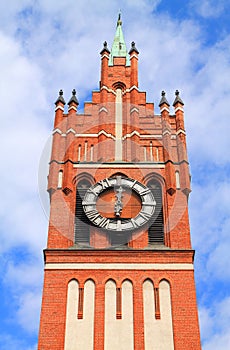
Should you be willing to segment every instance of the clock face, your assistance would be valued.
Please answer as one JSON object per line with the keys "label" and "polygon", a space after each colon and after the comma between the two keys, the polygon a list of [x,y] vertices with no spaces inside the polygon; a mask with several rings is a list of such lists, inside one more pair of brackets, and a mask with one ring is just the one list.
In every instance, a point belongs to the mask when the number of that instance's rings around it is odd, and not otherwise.
{"label": "clock face", "polygon": [[156,202],[150,189],[136,180],[119,176],[112,178],[107,178],[100,181],[88,189],[82,203],[84,211],[89,220],[96,226],[102,229],[117,232],[127,232],[140,228],[148,222],[152,217],[155,210]]}

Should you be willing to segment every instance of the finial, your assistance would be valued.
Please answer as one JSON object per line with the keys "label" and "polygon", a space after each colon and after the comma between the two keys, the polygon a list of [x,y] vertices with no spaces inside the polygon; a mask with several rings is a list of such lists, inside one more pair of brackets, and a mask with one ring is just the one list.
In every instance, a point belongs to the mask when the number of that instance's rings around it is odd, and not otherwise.
{"label": "finial", "polygon": [[135,43],[133,40],[131,43],[131,48],[129,52],[130,55],[134,50],[137,54],[139,54],[139,52],[136,47],[135,44]]}
{"label": "finial", "polygon": [[60,102],[65,105],[65,101],[63,97],[63,91],[64,90],[60,89],[58,98],[57,99],[55,103],[55,105],[56,105]]}
{"label": "finial", "polygon": [[117,27],[120,25],[122,25],[121,16],[121,12],[120,10],[118,17],[117,23]]}
{"label": "finial", "polygon": [[169,106],[170,106],[170,105],[165,96],[166,95],[165,91],[162,91],[161,94],[162,97],[160,103],[159,102],[159,107],[161,107],[161,105],[166,104]]}
{"label": "finial", "polygon": [[72,91],[72,96],[68,103],[69,106],[71,103],[76,103],[74,104],[79,105],[78,99],[76,97],[76,91],[74,88]]}
{"label": "finial", "polygon": [[184,105],[183,101],[182,100],[179,95],[179,91],[177,90],[176,89],[175,94],[176,97],[173,103],[173,106],[177,105],[175,104],[179,102],[180,104]]}
{"label": "finial", "polygon": [[103,49],[101,50],[100,54],[103,54],[104,51],[108,52],[109,54],[110,52],[107,45],[107,41],[104,41],[103,45]]}

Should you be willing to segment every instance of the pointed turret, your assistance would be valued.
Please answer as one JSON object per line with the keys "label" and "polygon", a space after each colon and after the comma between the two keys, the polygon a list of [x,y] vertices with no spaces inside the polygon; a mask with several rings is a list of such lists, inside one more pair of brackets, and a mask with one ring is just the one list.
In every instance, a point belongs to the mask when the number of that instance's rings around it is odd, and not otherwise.
{"label": "pointed turret", "polygon": [[103,48],[100,53],[102,56],[105,52],[109,54],[110,54],[110,50],[108,49],[108,45],[106,40],[103,44]]}
{"label": "pointed turret", "polygon": [[59,125],[63,120],[64,106],[66,103],[63,96],[63,92],[62,88],[59,92],[59,95],[56,101],[55,102],[56,107],[55,110],[55,117],[54,128],[57,128]]}
{"label": "pointed turret", "polygon": [[135,86],[138,87],[138,56],[139,52],[136,47],[135,44],[134,40],[131,44],[131,48],[129,52],[130,59],[131,65],[131,86]]}
{"label": "pointed turret", "polygon": [[[122,30],[121,14],[119,14],[117,22],[116,31],[111,50],[109,49],[106,41],[104,42],[104,46],[100,52],[101,56],[101,71],[100,88],[101,92],[100,97],[100,103],[104,105],[105,102],[111,101],[111,95],[109,98],[110,91],[113,90],[114,92],[118,89],[122,90],[123,92],[128,89],[130,89],[130,95],[129,99],[131,104],[136,104],[138,92],[138,57],[139,53],[134,41],[131,43],[131,47],[128,53]],[[101,115],[108,112],[103,107],[102,109],[103,113],[99,114]],[[103,117],[101,121],[103,123]]]}
{"label": "pointed turret", "polygon": [[180,187],[183,193],[187,196],[188,196],[191,191],[190,182],[189,167],[188,158],[187,160],[186,139],[186,134],[184,124],[184,108],[183,110],[184,103],[179,95],[179,91],[177,89],[175,92],[175,99],[173,103],[176,120],[176,128],[177,140],[178,158],[180,165],[179,165]]}
{"label": "pointed turret", "polygon": [[165,91],[162,91],[161,95],[162,95],[159,105],[159,107],[163,106],[164,104],[168,106],[169,108],[170,105],[165,96],[166,95]]}
{"label": "pointed turret", "polygon": [[76,96],[76,91],[74,88],[72,91],[72,96],[69,101],[68,104],[69,108],[68,106],[68,110],[69,112],[72,108],[75,111],[77,111],[77,107],[79,104],[78,100]]}
{"label": "pointed turret", "polygon": [[56,107],[59,103],[60,102],[64,105],[65,105],[65,101],[63,97],[63,91],[62,88],[59,92],[59,95],[56,101],[55,102]]}
{"label": "pointed turret", "polygon": [[166,189],[168,193],[172,196],[176,191],[176,186],[175,173],[172,156],[171,150],[172,148],[172,144],[171,137],[172,133],[170,121],[169,109],[170,105],[166,98],[166,94],[163,90],[161,94],[161,99],[159,104],[162,120],[162,134],[163,150],[165,165],[165,169],[166,177],[165,175],[166,183]]}
{"label": "pointed turret", "polygon": [[117,26],[115,35],[111,51],[109,59],[109,65],[113,65],[114,63],[113,61],[114,57],[126,57],[126,66],[128,66],[130,65],[130,61],[123,35],[122,28],[121,14],[120,12],[118,18],[117,22]]}
{"label": "pointed turret", "polygon": [[136,54],[139,54],[139,52],[136,47],[135,44],[134,40],[131,44],[131,48],[129,52],[130,56],[134,51]]}
{"label": "pointed turret", "polygon": [[103,45],[103,48],[100,53],[101,55],[101,76],[100,87],[104,86],[103,85],[107,86],[108,82],[108,67],[110,54],[110,50],[108,48],[106,40]]}
{"label": "pointed turret", "polygon": [[64,107],[66,103],[63,96],[63,92],[62,88],[59,92],[59,96],[55,102],[56,107],[55,110],[54,129],[53,134],[53,138],[52,149],[50,166],[50,170],[48,178],[48,184],[47,189],[49,193],[51,199],[52,194],[55,192],[58,187],[58,183],[57,182],[58,176],[60,169],[60,165],[56,162],[59,158],[60,156],[59,149],[59,145],[60,145],[62,141],[62,137],[61,135],[64,124],[65,126]]}
{"label": "pointed turret", "polygon": [[177,132],[180,130],[186,131],[184,129],[184,112],[183,108],[184,104],[182,100],[179,95],[179,91],[177,89],[175,92],[175,96],[176,96],[174,101],[173,104],[175,111],[176,118],[176,122]]}
{"label": "pointed turret", "polygon": [[72,102],[76,104],[76,105],[80,105],[79,104],[78,100],[76,96],[76,91],[74,88],[72,91],[72,96],[68,103],[69,106]]}
{"label": "pointed turret", "polygon": [[175,94],[176,96],[174,102],[173,101],[173,106],[174,106],[179,102],[181,105],[185,105],[184,104],[182,100],[179,95],[179,91],[177,90],[176,89]]}

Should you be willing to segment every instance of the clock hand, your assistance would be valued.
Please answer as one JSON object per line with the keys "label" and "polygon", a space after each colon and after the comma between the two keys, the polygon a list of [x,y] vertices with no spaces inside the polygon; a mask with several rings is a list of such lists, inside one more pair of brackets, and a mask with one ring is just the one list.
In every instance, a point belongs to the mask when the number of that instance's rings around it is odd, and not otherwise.
{"label": "clock hand", "polygon": [[120,216],[121,215],[122,207],[123,209],[122,198],[122,194],[123,190],[121,186],[117,189],[116,190],[116,197],[117,199],[115,203],[114,209],[116,216]]}
{"label": "clock hand", "polygon": [[115,188],[116,194],[115,194],[117,199],[114,206],[114,211],[116,216],[119,217],[120,217],[123,206],[122,201],[122,195],[123,189],[121,185],[121,177],[119,176],[116,177],[118,187]]}

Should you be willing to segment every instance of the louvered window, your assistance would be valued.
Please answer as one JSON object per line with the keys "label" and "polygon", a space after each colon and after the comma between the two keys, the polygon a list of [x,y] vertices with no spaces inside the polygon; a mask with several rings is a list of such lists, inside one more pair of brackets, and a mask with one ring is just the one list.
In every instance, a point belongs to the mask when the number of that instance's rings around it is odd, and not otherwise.
{"label": "louvered window", "polygon": [[88,181],[80,181],[77,188],[76,198],[75,219],[75,243],[81,244],[84,245],[89,245],[90,241],[90,223],[84,212],[82,204],[83,199],[86,192],[90,185]]}
{"label": "louvered window", "polygon": [[152,223],[148,231],[149,243],[152,244],[164,244],[164,222],[163,215],[162,196],[162,192],[160,184],[157,181],[153,180],[148,183],[148,186],[153,194],[154,197],[156,202],[156,206],[152,221]]}

